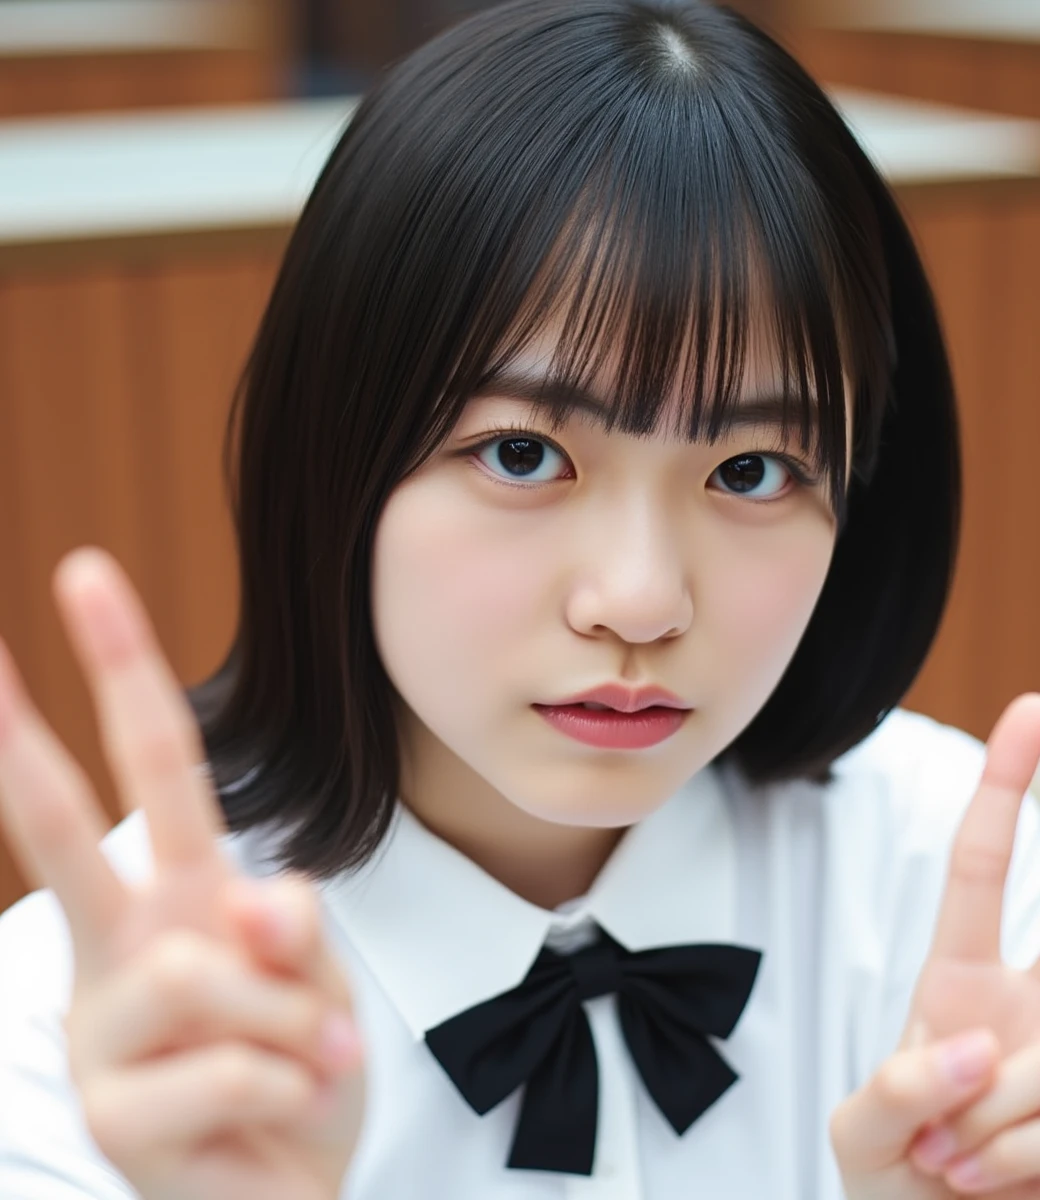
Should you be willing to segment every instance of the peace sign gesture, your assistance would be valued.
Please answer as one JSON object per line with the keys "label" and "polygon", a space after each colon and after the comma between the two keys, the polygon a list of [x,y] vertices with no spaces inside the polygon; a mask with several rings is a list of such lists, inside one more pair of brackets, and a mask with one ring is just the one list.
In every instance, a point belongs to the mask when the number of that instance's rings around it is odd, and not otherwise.
{"label": "peace sign gesture", "polygon": [[[0,642],[0,816],[13,850],[25,872],[53,890],[64,911],[73,941],[75,976],[66,1026],[70,1072],[80,1092],[88,1127],[98,1146],[147,1200],[285,1200],[331,1200],[338,1195],[361,1120],[362,1093],[356,1034],[337,1050],[327,1034],[348,1019],[350,989],[322,939],[315,896],[303,877],[262,885],[237,875],[217,842],[226,829],[212,789],[197,767],[205,759],[199,731],[175,677],[160,651],[143,606],[120,567],[106,553],[85,548],[63,559],[53,579],[59,609],[91,690],[104,749],[124,811],[144,809],[153,853],[154,876],[145,887],[132,888],[118,878],[98,844],[106,824],[86,776],[32,706],[6,649]],[[281,940],[262,919],[264,902],[286,925]]]}
{"label": "peace sign gesture", "polygon": [[832,1115],[831,1134],[849,1200],[945,1200],[953,1196],[987,1192],[1008,1200],[1035,1200],[1040,1194],[1040,962],[1027,971],[1012,970],[1001,959],[1001,923],[1005,889],[1022,801],[1040,760],[1040,695],[1028,694],[1015,699],[998,720],[988,743],[984,773],[955,837],[932,945],[916,986],[901,1047],[865,1086],[847,1100]]}

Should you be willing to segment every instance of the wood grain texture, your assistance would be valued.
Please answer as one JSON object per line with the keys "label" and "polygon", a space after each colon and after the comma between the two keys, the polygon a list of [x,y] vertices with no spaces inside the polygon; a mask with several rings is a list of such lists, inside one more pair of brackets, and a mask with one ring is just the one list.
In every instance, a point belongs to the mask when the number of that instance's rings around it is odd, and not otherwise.
{"label": "wood grain texture", "polygon": [[910,33],[808,28],[786,29],[784,42],[812,75],[831,84],[839,84],[978,109],[1035,118],[1040,117],[1040,43]]}
{"label": "wood grain texture", "polygon": [[286,97],[292,88],[292,66],[297,50],[291,0],[224,0],[223,16],[215,24],[207,20],[185,44],[162,40],[111,46],[93,40],[91,47],[76,43],[76,32],[60,26],[59,45],[32,42],[31,48],[0,42],[0,118],[220,104],[260,102]]}
{"label": "wood grain texture", "polygon": [[[98,742],[89,696],[50,595],[50,577],[62,554],[81,544],[101,544],[118,558],[140,591],[178,678],[189,684],[215,669],[231,637],[237,598],[234,544],[220,473],[220,444],[232,391],[271,286],[277,259],[248,257],[111,267],[107,270],[0,279],[0,386],[0,542],[0,633],[8,643],[39,709],[92,778],[110,818],[122,815]],[[0,911],[26,890],[6,852],[0,860]]]}
{"label": "wood grain texture", "polygon": [[283,66],[275,57],[250,50],[190,50],[143,53],[132,56],[113,54],[93,54],[80,56],[0,57],[0,119],[79,112],[116,111],[213,104],[259,102],[286,96],[288,88]]}
{"label": "wood grain texture", "polygon": [[985,738],[1008,699],[1022,691],[1040,689],[1040,629],[1036,618],[1040,588],[1040,493],[1034,485],[1036,456],[1040,445],[1040,294],[1040,203],[1026,199],[979,206],[950,197],[929,199],[922,192],[907,209],[939,302],[958,387],[965,474],[965,504],[961,557],[949,609],[935,649],[906,703]]}

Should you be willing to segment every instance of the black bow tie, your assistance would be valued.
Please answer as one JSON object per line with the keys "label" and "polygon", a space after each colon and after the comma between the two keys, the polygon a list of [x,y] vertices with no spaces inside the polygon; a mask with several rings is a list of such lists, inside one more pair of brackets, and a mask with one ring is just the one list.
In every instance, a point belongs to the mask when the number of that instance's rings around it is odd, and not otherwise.
{"label": "black bow tie", "polygon": [[727,1039],[741,1016],[751,992],[762,955],[758,950],[722,944],[683,945],[630,953],[603,932],[598,942],[569,956],[543,949],[525,979],[515,988],[467,1010],[427,1031],[424,1039],[470,1106],[482,1116],[522,1084],[527,1084],[508,1162],[509,1167],[591,1175],[596,1136],[598,1076],[594,1043],[582,1001],[616,992],[620,1024],[630,1053],[654,1102],[680,1135],[739,1078],[705,1036]]}

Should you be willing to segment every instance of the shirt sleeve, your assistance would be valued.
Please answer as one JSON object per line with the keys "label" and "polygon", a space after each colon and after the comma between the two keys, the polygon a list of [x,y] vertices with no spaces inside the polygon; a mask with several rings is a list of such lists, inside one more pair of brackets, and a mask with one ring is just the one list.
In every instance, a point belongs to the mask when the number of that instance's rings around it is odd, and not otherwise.
{"label": "shirt sleeve", "polygon": [[21,899],[0,917],[0,1197],[22,1200],[140,1200],[139,1195],[97,1148],[86,1127],[77,1092],[68,1074],[64,1023],[71,987],[73,959],[67,923],[58,901],[50,890],[39,890]]}

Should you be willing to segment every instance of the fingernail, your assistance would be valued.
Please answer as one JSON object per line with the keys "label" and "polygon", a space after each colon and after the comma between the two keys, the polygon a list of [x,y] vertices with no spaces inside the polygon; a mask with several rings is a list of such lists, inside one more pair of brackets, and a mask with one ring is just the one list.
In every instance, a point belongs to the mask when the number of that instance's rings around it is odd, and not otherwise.
{"label": "fingernail", "polygon": [[945,1173],[945,1178],[953,1185],[957,1187],[976,1187],[982,1185],[985,1181],[983,1166],[978,1155],[965,1159],[949,1168]]}
{"label": "fingernail", "polygon": [[914,1147],[913,1156],[924,1168],[937,1169],[955,1155],[957,1148],[956,1138],[948,1128],[940,1126],[930,1131]]}
{"label": "fingernail", "polygon": [[940,1062],[943,1070],[953,1082],[965,1084],[975,1082],[984,1075],[990,1066],[992,1058],[992,1038],[980,1030],[961,1037],[943,1046],[940,1051]]}
{"label": "fingernail", "polygon": [[322,1030],[321,1052],[330,1067],[349,1067],[356,1063],[360,1047],[360,1040],[354,1022],[342,1013],[333,1013],[327,1017]]}

